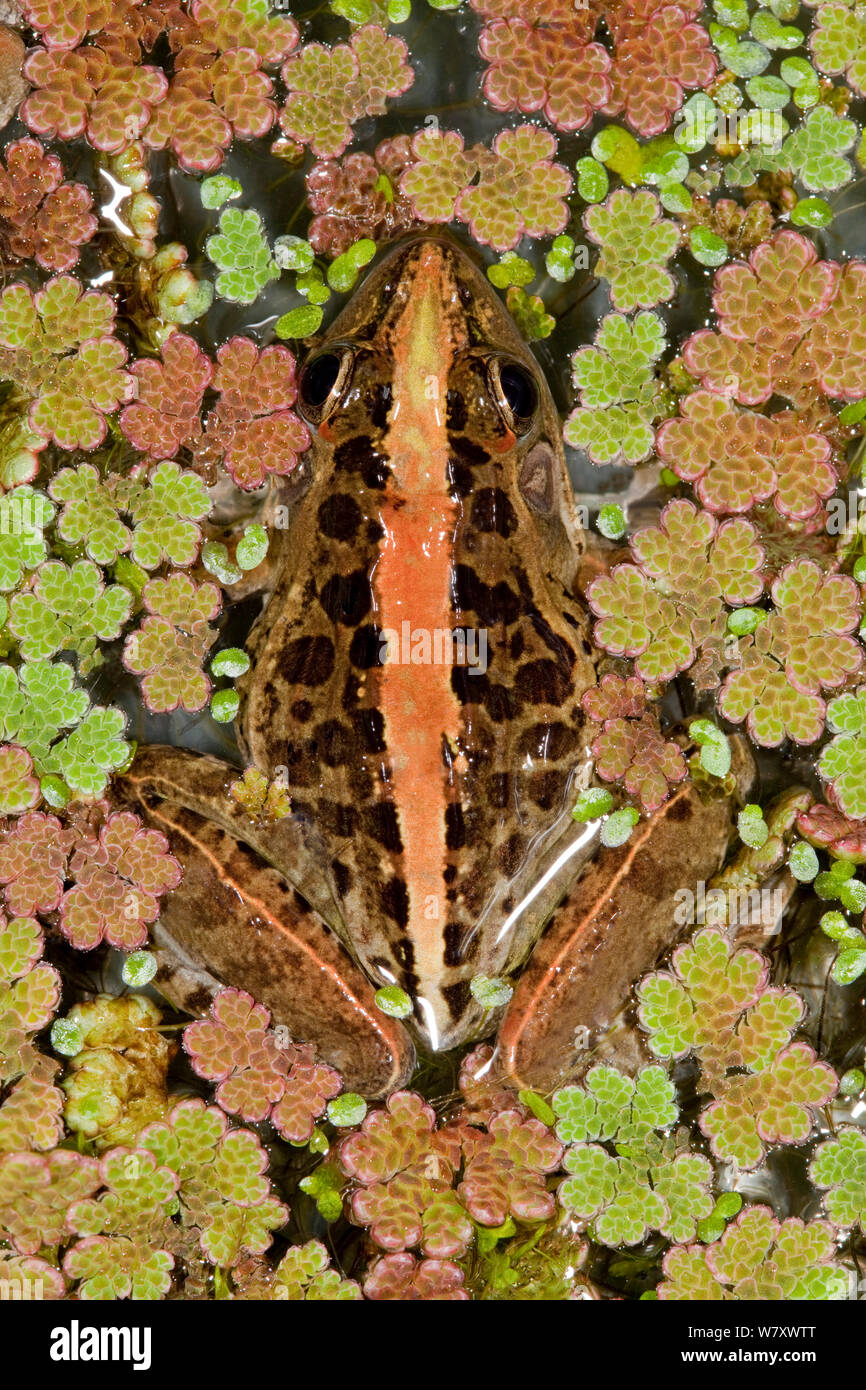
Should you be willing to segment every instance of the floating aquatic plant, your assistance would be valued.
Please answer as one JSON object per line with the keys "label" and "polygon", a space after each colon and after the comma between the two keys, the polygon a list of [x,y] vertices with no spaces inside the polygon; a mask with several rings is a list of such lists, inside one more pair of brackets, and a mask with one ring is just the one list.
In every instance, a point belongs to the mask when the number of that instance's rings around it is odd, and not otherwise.
{"label": "floating aquatic plant", "polygon": [[611,299],[615,309],[626,313],[638,308],[648,309],[673,297],[676,284],[666,265],[679,245],[680,233],[676,223],[662,217],[658,198],[651,191],[618,189],[601,204],[590,207],[584,215],[584,225],[590,239],[602,248],[594,268],[596,274],[609,282]]}
{"label": "floating aquatic plant", "polygon": [[352,124],[363,115],[383,114],[388,98],[402,95],[414,82],[414,72],[407,60],[408,50],[403,40],[389,36],[378,25],[366,25],[353,33],[349,43],[329,48],[321,44],[311,43],[289,58],[283,66],[282,76],[289,93],[280,113],[280,124],[287,137],[305,144],[320,158],[333,158],[341,154],[353,138]]}
{"label": "floating aquatic plant", "polygon": [[843,75],[851,87],[862,96],[866,94],[866,22],[859,8],[848,0],[806,0],[815,10],[815,24],[809,40],[809,46],[816,64],[821,72],[837,76]]}
{"label": "floating aquatic plant", "polygon": [[268,1118],[283,1137],[297,1144],[309,1140],[316,1120],[324,1114],[328,1101],[339,1093],[343,1081],[334,1069],[315,1061],[309,1051],[292,1045],[281,1045],[270,1026],[270,1013],[243,991],[225,988],[217,996],[210,1010],[210,1018],[189,1025],[184,1032],[184,1046],[197,1073],[216,1084],[215,1098],[222,1108],[250,1122]]}
{"label": "floating aquatic plant", "polygon": [[601,732],[592,746],[595,771],[605,781],[622,783],[629,794],[636,797],[645,812],[655,811],[667,798],[671,787],[686,778],[687,766],[682,752],[677,744],[662,737],[657,715],[648,707],[646,685],[637,677],[623,678],[613,674],[605,674],[597,687],[583,695],[583,706],[589,717],[601,726]]}
{"label": "floating aquatic plant", "polygon": [[682,352],[687,368],[707,389],[747,405],[760,405],[776,393],[796,402],[816,385],[831,399],[860,399],[866,374],[866,331],[862,312],[866,297],[866,263],[852,260],[841,266],[834,262],[819,261],[813,244],[800,233],[784,230],[751,253],[748,262],[723,266],[716,274],[713,302],[719,325],[717,330],[702,329],[688,339]]}
{"label": "floating aquatic plant", "polygon": [[754,527],[740,519],[720,523],[685,499],[669,502],[661,514],[659,527],[640,530],[630,538],[635,563],[618,565],[609,574],[594,580],[587,591],[591,609],[599,619],[595,629],[596,642],[613,654],[634,657],[636,674],[650,683],[669,679],[678,671],[690,668],[700,646],[724,632],[725,604],[752,603],[762,592],[761,565],[764,557]]}
{"label": "floating aquatic plant", "polygon": [[62,164],[58,157],[47,152],[38,140],[24,138],[9,144],[5,151],[4,166],[0,167],[0,223],[3,237],[12,255],[22,259],[33,258],[45,271],[70,271],[78,260],[81,247],[93,237],[99,223],[92,212],[93,198],[84,184],[64,181]]}
{"label": "floating aquatic plant", "polygon": [[559,1201],[569,1214],[590,1224],[596,1240],[608,1245],[638,1244],[652,1228],[681,1243],[695,1238],[697,1222],[711,1213],[714,1203],[709,1191],[713,1167],[705,1157],[685,1151],[685,1136],[661,1135],[678,1117],[674,1086],[661,1067],[642,1067],[633,1081],[612,1067],[598,1066],[589,1070],[584,1087],[567,1087],[555,1093],[552,1104],[558,1117],[557,1136],[569,1144],[561,1164],[569,1175],[559,1187]]}
{"label": "floating aquatic plant", "polygon": [[307,195],[313,217],[308,230],[310,244],[318,253],[336,256],[345,253],[359,238],[370,238],[376,243],[389,240],[419,223],[399,185],[401,176],[413,161],[410,137],[403,135],[379,142],[373,155],[357,151],[336,159],[316,162],[306,176]]}
{"label": "floating aquatic plant", "polygon": [[537,237],[562,232],[569,218],[564,199],[573,185],[570,173],[553,159],[557,148],[554,136],[528,123],[496,135],[490,151],[479,145],[464,151],[464,138],[454,131],[429,130],[416,135],[411,145],[415,162],[401,175],[399,187],[409,199],[417,216],[426,222],[442,223],[457,219],[468,224],[475,239],[500,251],[512,250],[523,236]]}
{"label": "floating aquatic plant", "polygon": [[0,365],[4,375],[18,385],[23,394],[33,399],[28,420],[32,429],[64,449],[93,449],[107,433],[105,416],[134,393],[133,379],[124,369],[128,351],[114,335],[115,303],[109,295],[86,289],[74,276],[57,276],[36,293],[20,282],[7,287],[0,297]]}
{"label": "floating aquatic plant", "polygon": [[75,884],[65,892],[60,904],[60,924],[62,932],[78,949],[89,950],[104,939],[126,951],[141,947],[147,937],[147,925],[158,916],[160,898],[180,882],[181,866],[168,852],[168,843],[160,832],[142,827],[139,818],[128,811],[109,815],[96,839],[81,839],[73,852],[67,873]]}
{"label": "floating aquatic plant", "polygon": [[680,478],[693,484],[702,504],[715,513],[744,513],[771,499],[778,512],[791,519],[804,520],[814,515],[837,487],[838,479],[828,439],[791,410],[768,416],[738,409],[727,397],[699,390],[683,399],[680,418],[664,421],[658,432],[658,451],[661,458]]}
{"label": "floating aquatic plant", "polygon": [[569,415],[564,428],[565,439],[572,446],[585,449],[592,462],[598,464],[624,463],[635,464],[646,460],[652,451],[655,435],[653,424],[662,410],[656,365],[666,346],[664,325],[655,313],[643,312],[630,319],[618,314],[606,315],[596,333],[594,346],[580,349],[572,355],[573,382],[580,392],[580,406]]}
{"label": "floating aquatic plant", "polygon": [[824,1221],[805,1222],[793,1217],[780,1222],[766,1206],[747,1207],[716,1243],[673,1248],[663,1260],[664,1277],[657,1290],[660,1300],[728,1299],[774,1301],[839,1299],[846,1296],[849,1278],[847,1270],[838,1265],[832,1227]]}
{"label": "floating aquatic plant", "polygon": [[767,1144],[802,1144],[812,1132],[816,1109],[836,1094],[837,1078],[831,1067],[819,1061],[809,1044],[791,1041],[805,1010],[802,998],[793,991],[768,987],[767,961],[757,952],[746,948],[732,951],[721,932],[708,927],[674,952],[671,969],[648,976],[638,985],[639,1019],[648,1034],[649,1045],[655,1056],[677,1058],[696,1052],[702,1065],[704,1086],[717,1098],[700,1114],[700,1125],[716,1156],[745,1168],[755,1167],[765,1155]]}
{"label": "floating aquatic plant", "polygon": [[204,707],[210,691],[210,682],[202,669],[202,663],[216,635],[208,623],[219,614],[221,603],[220,590],[209,582],[198,584],[183,572],[149,580],[142,594],[146,615],[140,627],[126,640],[123,653],[124,666],[142,677],[142,692],[149,707],[157,712],[181,707],[193,711]]}
{"label": "floating aquatic plant", "polygon": [[847,576],[825,576],[815,562],[805,559],[785,567],[773,582],[770,593],[775,608],[749,638],[741,640],[740,666],[727,677],[719,697],[719,706],[725,717],[738,724],[745,719],[752,739],[765,746],[777,746],[786,736],[804,744],[814,742],[822,732],[827,709],[821,693],[841,686],[862,667],[863,651],[853,634],[860,624],[860,596],[857,584]]}

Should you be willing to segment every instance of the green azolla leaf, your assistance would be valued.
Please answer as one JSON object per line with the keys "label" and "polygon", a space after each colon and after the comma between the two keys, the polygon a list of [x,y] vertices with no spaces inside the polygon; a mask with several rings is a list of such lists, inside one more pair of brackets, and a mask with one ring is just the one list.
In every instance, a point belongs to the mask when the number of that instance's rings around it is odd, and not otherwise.
{"label": "green azolla leaf", "polygon": [[[866,419],[866,396],[858,401],[852,402],[841,410],[838,416],[840,423],[847,426],[857,424]],[[861,557],[855,564],[853,571],[854,577],[858,583],[866,582],[866,557]]]}
{"label": "green azolla leaf", "polygon": [[209,541],[202,546],[201,560],[205,569],[212,574],[224,585],[228,585],[238,582],[242,576],[242,572],[238,565],[231,561],[227,547],[222,543]]}
{"label": "green azolla leaf", "polygon": [[327,1116],[331,1123],[338,1127],[349,1127],[359,1125],[367,1114],[367,1104],[363,1097],[355,1093],[346,1092],[329,1102],[327,1108]]}
{"label": "green azolla leaf", "polygon": [[591,156],[585,156],[577,161],[576,167],[577,179],[577,191],[580,197],[587,203],[595,203],[603,201],[609,190],[609,178],[605,167],[598,159]]}
{"label": "green azolla leaf", "polygon": [[746,83],[746,91],[755,105],[764,110],[781,111],[791,99],[791,91],[787,83],[780,78],[764,75],[748,79]]}
{"label": "green azolla leaf", "polygon": [[689,229],[689,247],[694,257],[701,264],[711,267],[717,267],[725,263],[728,257],[728,248],[724,239],[706,227],[698,226]]}
{"label": "green azolla leaf", "polygon": [[700,747],[700,763],[704,770],[712,776],[725,777],[730,770],[731,762],[731,753],[729,741],[722,731],[709,720],[701,717],[692,721],[689,726],[689,735]]}
{"label": "green azolla leaf", "polygon": [[262,219],[254,209],[227,208],[220,215],[220,231],[206,239],[205,251],[220,271],[215,282],[216,292],[225,299],[244,305],[252,304],[268,282],[279,277],[280,269],[273,257],[265,238]]}
{"label": "green azolla leaf", "polygon": [[861,935],[860,944],[856,946],[846,946],[839,954],[834,962],[830,972],[831,976],[836,983],[842,985],[848,985],[857,981],[866,971],[866,938]]}
{"label": "green azolla leaf", "polygon": [[243,191],[240,183],[236,180],[224,175],[215,175],[204,179],[200,187],[200,194],[203,207],[210,209],[218,209],[228,201],[241,195]]}
{"label": "green azolla leaf", "polygon": [[239,709],[240,697],[238,692],[232,689],[223,689],[214,693],[211,700],[210,709],[212,717],[219,723],[231,723],[235,718]]}
{"label": "green azolla leaf", "polygon": [[493,1010],[506,1006],[513,994],[513,988],[504,980],[498,977],[489,977],[483,974],[478,974],[470,979],[470,991],[474,999],[486,1010]]}
{"label": "green azolla leaf", "polygon": [[621,507],[617,504],[607,504],[599,510],[596,523],[599,532],[608,539],[616,540],[625,535],[627,528],[626,518]]}
{"label": "green azolla leaf", "polygon": [[511,286],[525,286],[530,284],[535,277],[535,269],[529,261],[512,251],[504,254],[497,263],[487,268],[487,277],[496,288],[503,290],[507,289]]}
{"label": "green azolla leaf", "polygon": [[376,1007],[387,1016],[400,1019],[409,1017],[413,1011],[413,1005],[410,997],[403,989],[396,985],[388,985],[377,990],[374,996]]}
{"label": "green azolla leaf", "polygon": [[284,235],[275,239],[273,249],[274,258],[277,264],[281,269],[304,273],[310,271],[315,261],[315,252],[309,242],[295,235]]}
{"label": "green azolla leaf", "polygon": [[739,814],[737,819],[738,831],[742,842],[752,849],[759,849],[766,843],[769,837],[769,828],[765,820],[760,806],[755,804],[747,804]]}
{"label": "green azolla leaf", "polygon": [[866,1087],[866,1073],[860,1068],[851,1068],[840,1077],[839,1090],[841,1095],[849,1097],[860,1095]]}
{"label": "green azolla leaf", "polygon": [[834,216],[832,208],[823,198],[811,197],[798,200],[790,215],[790,219],[793,224],[799,226],[807,226],[820,229],[829,225]]}
{"label": "green azolla leaf", "polygon": [[274,326],[274,330],[277,336],[283,339],[300,339],[310,337],[318,331],[322,323],[323,315],[322,309],[311,305],[299,307],[289,311],[278,318]]}
{"label": "green azolla leaf", "polygon": [[52,1048],[60,1055],[68,1057],[73,1057],[80,1053],[84,1045],[83,1029],[80,1019],[58,1018],[52,1023],[50,1035]]}
{"label": "green azolla leaf", "polygon": [[819,869],[819,863],[817,855],[813,847],[801,840],[794,843],[789,853],[788,866],[794,878],[799,882],[812,882],[818,873]]}
{"label": "green azolla leaf", "polygon": [[745,607],[731,611],[727,621],[727,630],[737,637],[742,637],[753,633],[762,622],[769,616],[765,610],[753,607]]}
{"label": "green azolla leaf", "polygon": [[142,988],[153,980],[157,971],[157,960],[152,952],[144,950],[137,950],[128,955],[122,965],[122,976],[124,983],[133,988]]}
{"label": "green azolla leaf", "polygon": [[607,815],[613,810],[613,795],[603,787],[592,787],[582,791],[572,812],[573,819],[582,823],[599,819]]}
{"label": "green azolla leaf", "polygon": [[552,1127],[556,1121],[556,1115],[554,1111],[544,1098],[533,1090],[520,1090],[517,1098],[529,1109],[533,1116],[547,1126]]}
{"label": "green azolla leaf", "polygon": [[261,564],[267,555],[269,547],[269,539],[265,527],[259,524],[251,524],[245,528],[243,535],[236,546],[236,559],[237,563],[243,571],[253,570]]}
{"label": "green azolla leaf", "polygon": [[633,807],[623,807],[611,814],[605,821],[602,827],[600,836],[602,844],[609,848],[618,847],[626,843],[639,819],[639,812]]}
{"label": "green azolla leaf", "polygon": [[246,652],[241,648],[224,648],[215,655],[211,663],[211,669],[215,677],[220,678],[225,677],[231,679],[235,679],[249,670],[250,660]]}

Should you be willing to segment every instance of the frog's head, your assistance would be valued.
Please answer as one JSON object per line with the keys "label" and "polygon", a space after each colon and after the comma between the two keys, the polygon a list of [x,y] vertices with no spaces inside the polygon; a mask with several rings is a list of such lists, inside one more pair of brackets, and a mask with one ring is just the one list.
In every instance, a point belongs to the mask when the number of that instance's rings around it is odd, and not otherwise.
{"label": "frog's head", "polygon": [[299,406],[317,441],[330,445],[370,434],[370,425],[391,426],[391,469],[395,480],[423,489],[430,477],[404,475],[415,441],[399,428],[400,417],[411,417],[426,434],[443,420],[453,447],[450,466],[454,493],[465,498],[472,493],[471,446],[490,452],[500,463],[499,492],[536,528],[552,569],[570,586],[582,541],[565,464],[559,416],[543,372],[496,291],[466,252],[448,237],[423,234],[403,239],[373,270],[308,357],[299,382]]}

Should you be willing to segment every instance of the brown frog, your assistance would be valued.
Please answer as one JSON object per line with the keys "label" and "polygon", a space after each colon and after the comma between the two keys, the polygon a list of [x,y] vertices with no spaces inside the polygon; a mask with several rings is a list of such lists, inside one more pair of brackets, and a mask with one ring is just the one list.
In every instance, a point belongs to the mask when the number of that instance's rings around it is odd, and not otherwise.
{"label": "brown frog", "polygon": [[[463,252],[445,240],[423,236],[399,245],[367,279],[300,373],[298,407],[311,428],[312,446],[291,481],[294,495],[272,591],[247,644],[253,664],[242,686],[241,743],[254,765],[289,788],[292,814],[273,824],[258,824],[226,795],[237,771],[215,759],[168,748],[144,748],[119,786],[128,803],[165,832],[185,868],[183,883],[167,902],[156,937],[167,992],[200,1013],[217,981],[244,987],[369,1095],[405,1082],[415,1062],[410,1030],[375,1006],[375,989],[397,984],[412,1000],[411,1030],[433,1049],[451,1048],[495,1025],[469,989],[474,976],[507,976],[533,954],[501,1022],[500,1051],[505,1070],[518,1082],[546,1087],[575,1067],[577,1045],[608,1027],[633,981],[671,941],[674,890],[719,868],[731,830],[729,805],[683,788],[618,851],[603,851],[588,868],[597,830],[574,822],[569,809],[590,780],[592,736],[580,699],[597,678],[585,605],[574,584],[583,542],[564,462],[559,419],[543,376],[497,296]],[[744,789],[751,773],[744,753],[737,770]]]}

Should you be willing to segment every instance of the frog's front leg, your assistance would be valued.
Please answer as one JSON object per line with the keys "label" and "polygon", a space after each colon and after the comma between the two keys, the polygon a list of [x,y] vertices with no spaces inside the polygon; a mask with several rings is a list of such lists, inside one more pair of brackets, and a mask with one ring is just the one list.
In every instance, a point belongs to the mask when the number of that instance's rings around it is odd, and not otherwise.
{"label": "frog's front leg", "polygon": [[301,866],[306,856],[302,827],[291,817],[262,829],[225,794],[238,773],[220,760],[171,748],[149,747],[140,751],[130,772],[115,783],[120,799],[168,838],[172,852],[185,866],[181,884],[165,901],[155,937],[164,992],[181,1007],[199,1015],[209,1006],[211,990],[223,984],[242,988],[270,1009],[275,1024],[286,1026],[293,1038],[314,1044],[321,1058],[339,1069],[347,1085],[369,1096],[387,1093],[408,1081],[414,1067],[414,1047],[404,1027],[377,1009],[372,986],[320,914],[295,885],[309,882],[312,897],[324,895],[328,890],[314,872],[286,877],[273,862]]}
{"label": "frog's front leg", "polygon": [[[695,784],[687,781],[654,816],[639,825],[626,846],[600,851],[556,910],[518,982],[499,1031],[499,1063],[514,1084],[545,1092],[585,1070],[593,1059],[593,1044],[604,1037],[630,996],[631,987],[674,945],[684,928],[676,921],[677,892],[707,882],[723,864],[733,828],[734,798],[704,800]],[[739,799],[745,800],[755,777],[755,765],[744,739],[733,738],[733,770]]]}

